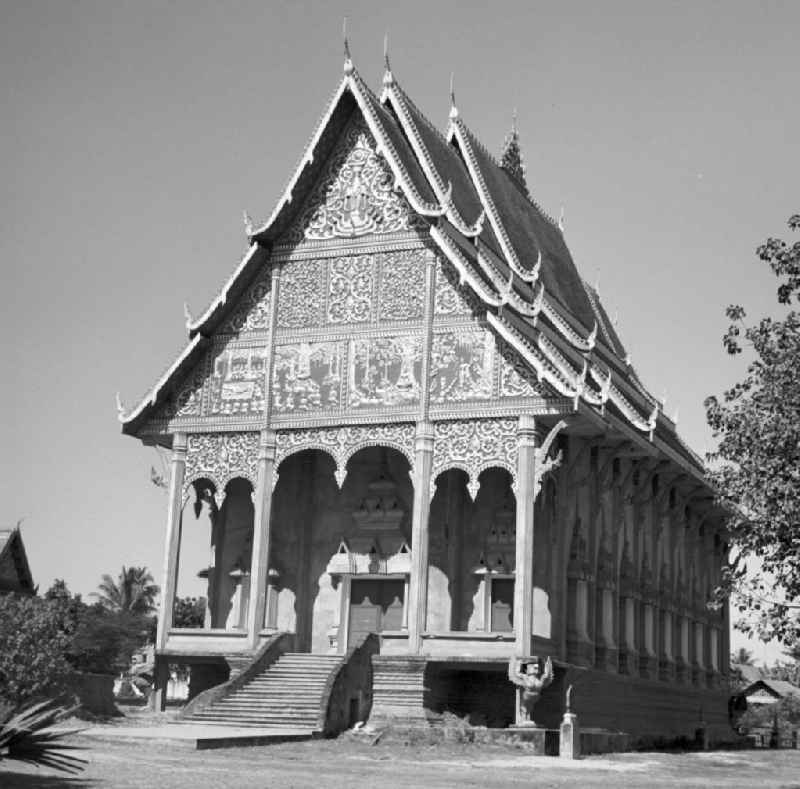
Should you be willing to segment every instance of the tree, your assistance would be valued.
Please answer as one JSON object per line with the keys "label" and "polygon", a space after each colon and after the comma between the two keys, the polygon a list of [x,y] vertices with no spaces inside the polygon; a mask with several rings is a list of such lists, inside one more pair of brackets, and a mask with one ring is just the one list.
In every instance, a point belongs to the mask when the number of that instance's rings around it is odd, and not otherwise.
{"label": "tree", "polygon": [[0,694],[0,698],[15,704],[46,695],[57,695],[64,691],[64,682],[72,669],[65,657],[70,638],[63,628],[63,621],[60,611],[48,601],[30,595],[0,594]]}
{"label": "tree", "polygon": [[116,581],[108,574],[104,574],[98,587],[100,591],[92,594],[98,599],[98,603],[108,611],[117,612],[126,611],[136,614],[149,614],[156,610],[155,600],[159,592],[159,587],[155,585],[152,574],[144,567],[133,567],[127,568],[123,565],[121,572]]}
{"label": "tree", "polygon": [[203,628],[205,620],[206,598],[202,597],[190,597],[176,598],[174,606],[173,619],[173,626],[176,628]]}
{"label": "tree", "polygon": [[731,662],[740,665],[750,666],[754,665],[752,652],[741,646],[737,651],[731,655]]}
{"label": "tree", "polygon": [[77,671],[106,674],[115,674],[126,671],[129,667],[132,654],[148,641],[150,626],[150,617],[128,611],[110,611],[97,604],[92,606],[86,606],[80,613],[75,630],[71,637],[66,656],[71,664]]}
{"label": "tree", "polygon": [[[725,313],[732,322],[722,342],[731,356],[747,350],[750,358],[744,378],[723,394],[722,401],[713,395],[705,400],[707,421],[719,443],[717,451],[707,456],[713,465],[710,476],[722,505],[731,513],[729,526],[737,560],[725,575],[725,585],[735,591],[734,601],[744,616],[735,626],[747,633],[755,633],[765,640],[776,637],[789,647],[800,640],[800,313],[791,306],[800,302],[800,241],[792,245],[772,237],[757,249],[758,258],[767,263],[779,281],[777,296],[783,315],[779,318],[765,317],[752,326],[745,325],[745,308],[731,304]],[[747,578],[745,561],[756,556],[761,563],[761,574],[757,579]],[[789,218],[790,230],[800,230],[800,214]]]}

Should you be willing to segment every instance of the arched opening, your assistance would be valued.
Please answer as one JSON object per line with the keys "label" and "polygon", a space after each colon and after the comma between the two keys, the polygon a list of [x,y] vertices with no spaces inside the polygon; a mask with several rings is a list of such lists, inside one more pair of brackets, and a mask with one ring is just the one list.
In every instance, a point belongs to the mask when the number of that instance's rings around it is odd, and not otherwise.
{"label": "arched opening", "polygon": [[384,447],[364,447],[349,459],[342,488],[337,485],[333,458],[319,450],[305,450],[282,461],[272,505],[270,567],[275,579],[274,629],[296,632],[298,649],[318,653],[344,651],[371,632],[402,634],[406,628],[413,492],[407,459],[399,451]]}
{"label": "arched opening", "polygon": [[180,629],[193,628],[235,630],[245,628],[250,595],[250,574],[254,521],[254,508],[252,500],[252,484],[244,478],[231,479],[220,494],[212,480],[201,478],[191,482],[190,493],[182,516],[175,600],[173,604],[173,627]]}

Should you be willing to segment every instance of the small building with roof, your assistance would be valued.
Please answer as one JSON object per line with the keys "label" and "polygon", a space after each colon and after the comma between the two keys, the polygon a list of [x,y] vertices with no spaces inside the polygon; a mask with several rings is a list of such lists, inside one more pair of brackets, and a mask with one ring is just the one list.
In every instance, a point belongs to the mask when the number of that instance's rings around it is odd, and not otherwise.
{"label": "small building with roof", "polygon": [[12,529],[0,530],[0,594],[12,592],[22,594],[35,594],[35,588],[19,526]]}
{"label": "small building with roof", "polygon": [[[192,663],[195,686],[240,676],[191,708],[196,719],[325,728],[335,697],[344,705],[343,719],[433,724],[449,711],[495,727],[521,722],[506,668],[512,656],[530,663],[552,658],[554,681],[542,694],[536,720],[557,725],[568,685],[582,724],[655,737],[692,736],[701,710],[710,732],[727,730],[728,610],[707,607],[728,552],[724,514],[715,508],[701,459],[682,441],[662,404],[643,384],[595,289],[581,276],[567,246],[563,224],[541,209],[526,182],[517,130],[512,128],[498,162],[484,147],[452,98],[447,128],[439,131],[416,106],[387,63],[378,94],[366,84],[347,53],[343,75],[273,211],[263,223],[245,217],[248,250],[205,311],[187,316],[188,344],[140,402],[119,412],[123,433],[172,451],[157,659],[163,688],[169,662]],[[205,627],[173,628],[173,599],[186,573],[206,583]],[[207,561],[193,567],[180,557],[187,540],[205,542]]]}

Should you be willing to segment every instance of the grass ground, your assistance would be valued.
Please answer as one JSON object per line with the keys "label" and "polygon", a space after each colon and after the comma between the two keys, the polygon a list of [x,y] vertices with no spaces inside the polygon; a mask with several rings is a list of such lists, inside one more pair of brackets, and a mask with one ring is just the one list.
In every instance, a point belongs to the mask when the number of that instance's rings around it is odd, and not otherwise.
{"label": "grass ground", "polygon": [[43,789],[91,787],[119,789],[174,789],[185,787],[252,789],[322,787],[345,787],[359,789],[471,787],[643,787],[647,789],[684,786],[800,789],[800,751],[741,751],[694,753],[637,753],[590,757],[574,762],[530,755],[522,748],[505,745],[445,744],[433,746],[406,746],[399,742],[373,745],[345,738],[278,745],[197,752],[177,743],[123,740],[109,741],[76,737],[90,763],[81,775],[68,778],[53,771],[6,762],[0,768],[1,789]]}

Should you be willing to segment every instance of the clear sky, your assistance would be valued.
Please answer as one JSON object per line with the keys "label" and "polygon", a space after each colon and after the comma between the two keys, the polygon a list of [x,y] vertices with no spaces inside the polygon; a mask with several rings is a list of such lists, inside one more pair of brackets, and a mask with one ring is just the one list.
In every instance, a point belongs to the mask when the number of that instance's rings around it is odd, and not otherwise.
{"label": "clear sky", "polygon": [[515,107],[533,195],[553,215],[565,208],[566,238],[579,268],[599,289],[645,382],[656,395],[667,394],[667,413],[680,409],[679,430],[699,453],[712,447],[701,400],[737,380],[743,362],[726,358],[721,345],[725,305],[740,301],[756,316],[773,309],[775,283],[753,250],[768,235],[788,235],[785,220],[800,209],[800,103],[798,97],[800,2],[403,2],[163,2],[108,0],[0,0],[0,265],[2,269],[2,496],[5,527],[24,517],[23,534],[35,579],[44,590],[58,576],[84,595],[122,565],[145,565],[161,576],[166,497],[148,481],[157,453],[120,434],[113,399],[118,389],[129,408],[154,382],[185,344],[183,301],[197,314],[213,298],[246,247],[241,210],[259,220],[268,217],[341,75],[341,19],[347,15],[355,65],[376,91],[380,84],[384,33],[388,31],[394,75],[432,121],[445,128],[452,71],[461,115],[491,150],[499,150]]}

